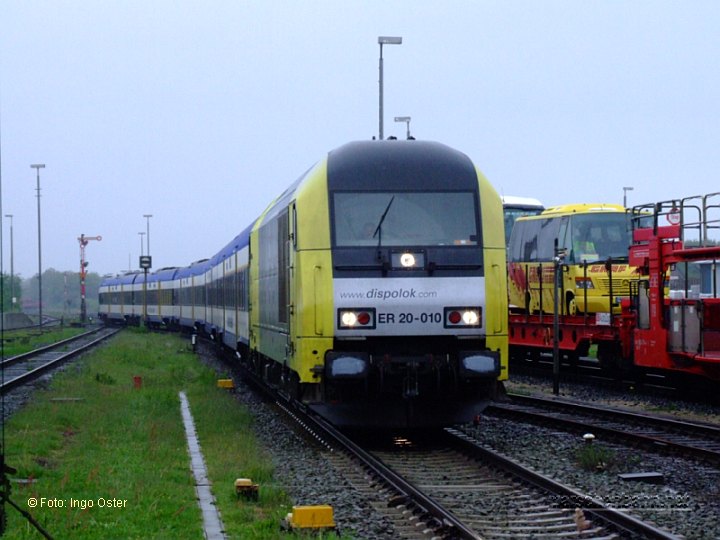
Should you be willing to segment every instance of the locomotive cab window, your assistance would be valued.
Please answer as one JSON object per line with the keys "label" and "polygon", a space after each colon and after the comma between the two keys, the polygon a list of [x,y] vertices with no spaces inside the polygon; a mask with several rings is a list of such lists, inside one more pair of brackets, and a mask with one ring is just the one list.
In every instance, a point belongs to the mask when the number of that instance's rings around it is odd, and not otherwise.
{"label": "locomotive cab window", "polygon": [[339,247],[388,246],[422,245],[427,246],[453,246],[478,245],[478,233],[476,200],[473,192],[335,192],[333,196],[333,233],[334,245]]}

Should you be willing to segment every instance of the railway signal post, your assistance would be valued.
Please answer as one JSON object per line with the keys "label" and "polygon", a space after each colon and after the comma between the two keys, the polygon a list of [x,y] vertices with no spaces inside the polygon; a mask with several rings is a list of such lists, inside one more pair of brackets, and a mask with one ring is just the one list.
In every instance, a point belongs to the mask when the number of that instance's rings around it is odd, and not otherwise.
{"label": "railway signal post", "polygon": [[80,277],[81,291],[80,322],[84,324],[86,320],[87,313],[86,308],[86,294],[85,281],[87,273],[86,270],[88,263],[85,259],[85,248],[90,241],[101,241],[102,237],[100,236],[89,237],[82,234],[78,239],[80,246]]}
{"label": "railway signal post", "polygon": [[150,255],[140,255],[139,265],[142,270],[144,274],[143,289],[143,321],[147,321],[147,277],[148,271],[152,266],[152,260]]}

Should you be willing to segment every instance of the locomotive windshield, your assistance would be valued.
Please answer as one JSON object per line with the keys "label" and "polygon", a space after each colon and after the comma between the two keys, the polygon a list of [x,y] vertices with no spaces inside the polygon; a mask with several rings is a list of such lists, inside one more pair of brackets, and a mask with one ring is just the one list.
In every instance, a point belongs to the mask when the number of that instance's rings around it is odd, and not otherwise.
{"label": "locomotive windshield", "polygon": [[478,232],[476,201],[474,193],[470,192],[335,192],[333,198],[334,245],[341,247],[375,246],[379,244],[386,246],[422,245],[427,246],[450,246],[477,245]]}

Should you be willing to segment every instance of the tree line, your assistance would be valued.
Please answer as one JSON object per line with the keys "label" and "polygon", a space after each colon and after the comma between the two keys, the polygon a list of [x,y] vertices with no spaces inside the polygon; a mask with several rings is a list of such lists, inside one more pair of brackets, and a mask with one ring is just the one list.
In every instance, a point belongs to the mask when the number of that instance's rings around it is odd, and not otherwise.
{"label": "tree line", "polygon": [[[50,315],[72,317],[79,315],[81,303],[81,289],[80,276],[78,272],[66,271],[61,272],[51,268],[42,272],[42,290],[43,312]],[[2,288],[0,298],[3,312],[19,311],[31,314],[38,312],[38,275],[25,279],[16,275],[2,274],[1,284]],[[89,316],[95,316],[98,309],[98,289],[102,277],[96,273],[87,273],[85,280],[86,311]]]}

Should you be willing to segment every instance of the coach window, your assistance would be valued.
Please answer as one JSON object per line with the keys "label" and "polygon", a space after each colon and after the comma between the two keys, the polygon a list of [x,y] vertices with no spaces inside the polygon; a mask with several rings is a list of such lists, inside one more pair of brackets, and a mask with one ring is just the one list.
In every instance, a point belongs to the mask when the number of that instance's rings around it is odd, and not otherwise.
{"label": "coach window", "polygon": [[550,219],[548,220],[540,220],[542,224],[541,225],[538,238],[538,260],[543,261],[552,261],[555,255],[554,251],[555,247],[555,239],[559,237],[560,219]]}
{"label": "coach window", "polygon": [[574,262],[580,262],[584,260],[595,260],[598,258],[597,251],[591,231],[590,224],[576,220],[574,225],[572,239],[573,237],[573,250],[572,250]]}
{"label": "coach window", "polygon": [[526,231],[526,222],[518,222],[513,228],[508,249],[508,257],[511,262],[522,261],[523,243],[523,237]]}
{"label": "coach window", "polygon": [[521,247],[520,260],[523,261],[533,262],[538,260],[538,237],[542,220],[532,220],[525,223],[523,234],[521,240]]}

